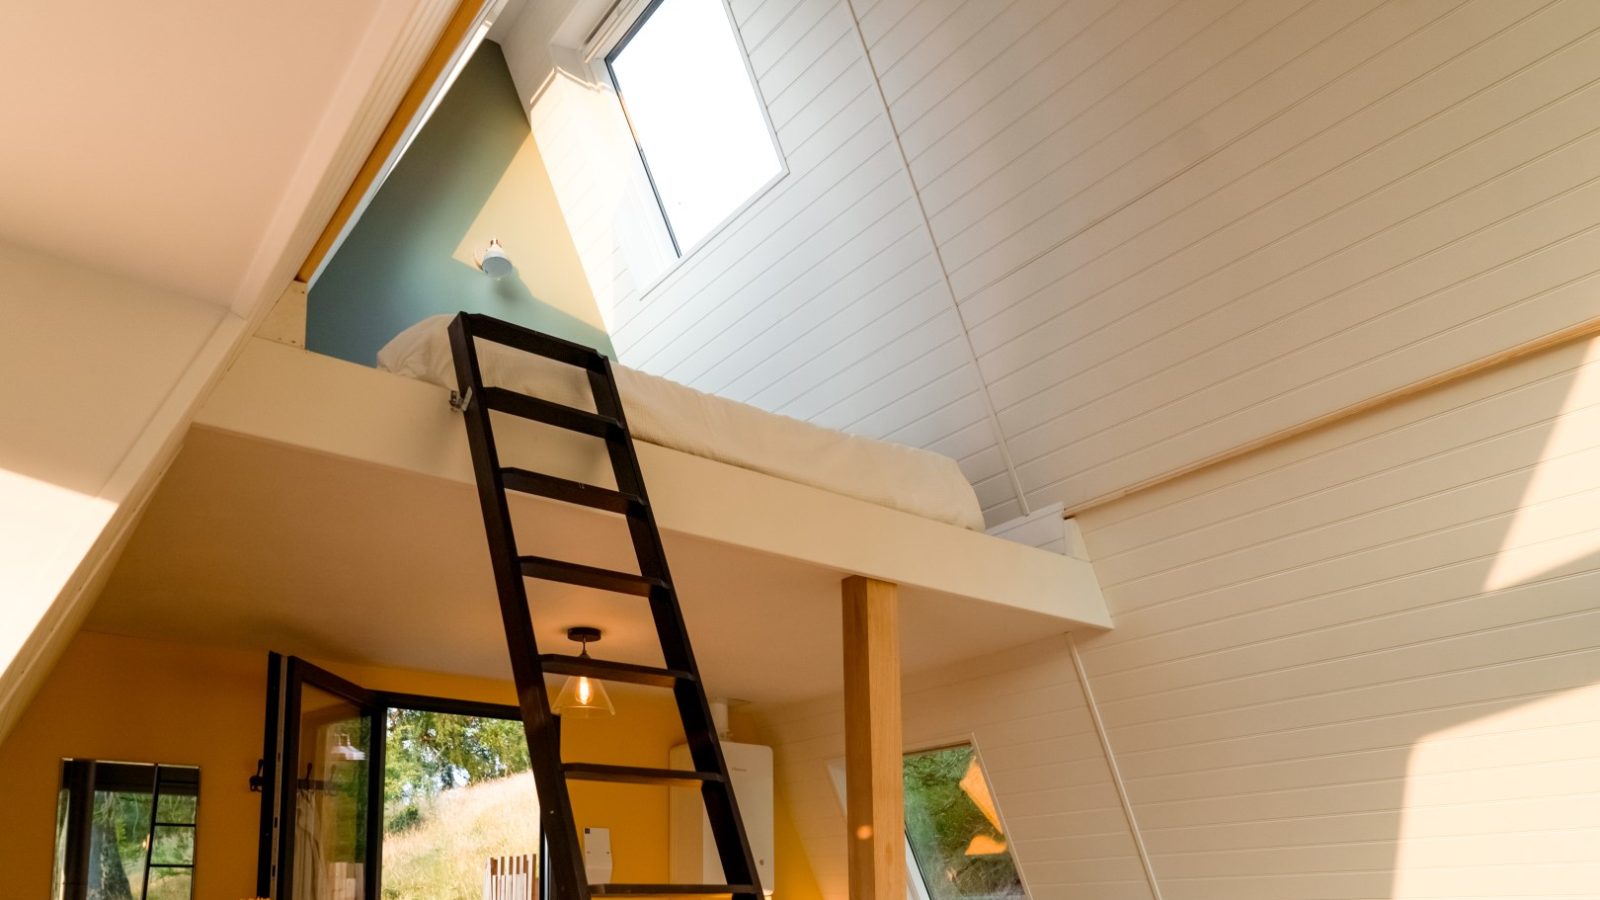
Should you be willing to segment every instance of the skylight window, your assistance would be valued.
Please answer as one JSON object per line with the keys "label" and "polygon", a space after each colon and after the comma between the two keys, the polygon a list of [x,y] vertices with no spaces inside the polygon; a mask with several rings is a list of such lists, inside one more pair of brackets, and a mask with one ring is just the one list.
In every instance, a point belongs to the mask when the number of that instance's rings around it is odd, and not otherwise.
{"label": "skylight window", "polygon": [[676,251],[680,257],[704,239],[783,172],[783,164],[724,0],[655,0],[606,59]]}

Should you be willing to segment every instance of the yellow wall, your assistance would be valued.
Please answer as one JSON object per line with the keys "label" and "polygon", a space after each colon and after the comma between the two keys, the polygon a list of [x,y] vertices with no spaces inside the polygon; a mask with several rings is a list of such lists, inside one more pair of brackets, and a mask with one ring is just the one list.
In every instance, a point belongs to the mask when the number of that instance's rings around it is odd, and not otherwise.
{"label": "yellow wall", "polygon": [[[0,750],[0,870],[6,881],[0,897],[48,897],[59,761],[64,757],[198,765],[202,771],[196,882],[196,900],[238,900],[254,893],[260,798],[246,787],[261,752],[266,662],[264,653],[141,640],[84,632],[75,638]],[[572,793],[580,824],[611,827],[616,881],[666,881],[667,872],[667,791],[660,788],[614,785],[578,785]],[[569,724],[564,733],[564,756],[571,760],[665,766],[669,746],[681,741],[681,731],[668,694],[620,685],[611,692],[619,713],[615,718]],[[324,663],[326,668],[370,688],[503,703],[514,701],[514,690],[505,682],[407,670]]]}
{"label": "yellow wall", "polygon": [[[822,900],[823,895],[792,813],[791,800],[791,787],[783,777],[786,748],[774,746],[774,832],[775,884],[771,886],[774,900]],[[767,744],[774,744],[761,719],[746,710],[734,710],[730,722],[735,739]],[[838,844],[842,848],[844,844],[842,833]]]}

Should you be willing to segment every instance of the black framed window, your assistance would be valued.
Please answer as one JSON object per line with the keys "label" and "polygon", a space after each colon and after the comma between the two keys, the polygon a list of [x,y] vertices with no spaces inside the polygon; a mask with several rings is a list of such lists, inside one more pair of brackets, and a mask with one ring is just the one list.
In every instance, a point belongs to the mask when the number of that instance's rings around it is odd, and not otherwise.
{"label": "black framed window", "polygon": [[58,810],[53,896],[59,900],[184,900],[192,896],[199,786],[198,767],[69,759],[63,761]]}
{"label": "black framed window", "polygon": [[754,197],[784,173],[782,157],[725,0],[654,0],[604,60],[621,101],[676,254],[682,256],[711,234]]}

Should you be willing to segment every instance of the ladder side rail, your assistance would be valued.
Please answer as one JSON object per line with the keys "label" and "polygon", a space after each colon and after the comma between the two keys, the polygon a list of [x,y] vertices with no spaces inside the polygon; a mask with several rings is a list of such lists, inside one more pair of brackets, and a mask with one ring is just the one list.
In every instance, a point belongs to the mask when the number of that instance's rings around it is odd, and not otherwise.
{"label": "ladder side rail", "polygon": [[482,400],[483,388],[472,328],[463,312],[450,322],[449,333],[459,392],[468,399],[461,410],[466,421],[470,449],[522,719],[541,808],[543,832],[563,836],[546,844],[548,891],[563,900],[586,900],[590,897],[561,759],[558,722],[550,709],[508,505],[506,501],[488,408]]}
{"label": "ladder side rail", "polygon": [[666,560],[665,553],[609,360],[603,360],[601,367],[590,372],[589,378],[597,411],[622,423],[622,436],[606,443],[619,491],[635,495],[643,501],[641,514],[627,517],[642,575],[660,580],[665,586],[651,589],[649,601],[666,668],[689,672],[694,678],[675,683],[673,690],[695,769],[720,775],[722,779],[701,784],[702,798],[727,884],[757,886],[757,893],[740,897],[760,898],[757,869],[732,789],[731,776],[721,749]]}

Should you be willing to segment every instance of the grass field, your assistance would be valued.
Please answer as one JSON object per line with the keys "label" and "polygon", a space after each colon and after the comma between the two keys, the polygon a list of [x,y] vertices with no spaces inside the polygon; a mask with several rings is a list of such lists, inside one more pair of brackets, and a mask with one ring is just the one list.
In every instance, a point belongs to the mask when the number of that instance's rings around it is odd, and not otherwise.
{"label": "grass field", "polygon": [[441,792],[424,810],[419,824],[398,834],[387,834],[384,839],[382,896],[394,900],[481,900],[485,865],[489,857],[536,852],[538,843],[538,805],[531,773],[524,773]]}

